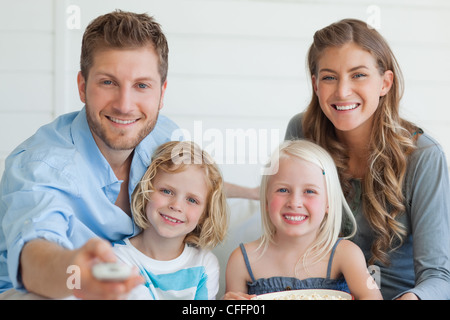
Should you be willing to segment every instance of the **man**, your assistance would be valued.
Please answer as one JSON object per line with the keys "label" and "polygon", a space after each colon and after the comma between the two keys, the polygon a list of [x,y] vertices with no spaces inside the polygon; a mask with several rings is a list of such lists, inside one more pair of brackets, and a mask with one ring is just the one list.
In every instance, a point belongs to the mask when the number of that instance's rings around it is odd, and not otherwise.
{"label": "man", "polygon": [[[159,145],[170,140],[172,132],[177,128],[173,122],[159,114],[167,85],[168,51],[167,41],[158,23],[147,15],[117,11],[97,18],[87,28],[82,40],[81,69],[77,79],[80,98],[86,106],[80,111],[64,115],[40,129],[30,138],[17,147],[7,159],[0,187],[0,293],[12,288],[35,293],[45,297],[61,298],[73,295],[82,298],[121,298],[142,280],[137,274],[122,282],[101,282],[92,277],[91,268],[97,261],[116,261],[109,242],[135,235],[137,231],[131,218],[130,195],[149,164],[153,150]],[[69,270],[79,270],[80,284],[68,285]],[[69,269],[72,265],[80,269]]]}

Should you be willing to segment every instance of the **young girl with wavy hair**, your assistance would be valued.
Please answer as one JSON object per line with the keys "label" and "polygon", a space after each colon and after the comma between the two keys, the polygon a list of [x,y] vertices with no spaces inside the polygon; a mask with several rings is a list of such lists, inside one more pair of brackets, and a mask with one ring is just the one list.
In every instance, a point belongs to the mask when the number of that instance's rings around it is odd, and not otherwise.
{"label": "young girl with wavy hair", "polygon": [[147,282],[131,292],[129,299],[179,299],[198,300],[215,299],[219,286],[219,266],[217,258],[210,250],[222,241],[226,235],[228,221],[226,200],[223,188],[223,180],[220,170],[209,155],[193,142],[169,142],[162,145],[156,150],[151,163],[132,195],[132,209],[135,222],[142,230],[138,235],[114,245],[114,250],[119,259],[132,266],[136,266]]}
{"label": "young girl with wavy hair", "polygon": [[298,114],[291,119],[285,136],[286,140],[302,138],[311,139],[326,149],[332,156],[337,166],[344,192],[356,218],[359,231],[352,240],[363,249],[369,264],[376,265],[381,273],[381,290],[385,298],[422,299],[450,299],[450,215],[449,196],[450,192],[448,168],[444,152],[438,143],[414,124],[402,118],[399,110],[403,89],[403,80],[399,66],[388,44],[380,34],[364,22],[353,19],[346,19],[330,25],[316,32],[307,57],[308,66],[312,83],[312,99],[304,113]]}

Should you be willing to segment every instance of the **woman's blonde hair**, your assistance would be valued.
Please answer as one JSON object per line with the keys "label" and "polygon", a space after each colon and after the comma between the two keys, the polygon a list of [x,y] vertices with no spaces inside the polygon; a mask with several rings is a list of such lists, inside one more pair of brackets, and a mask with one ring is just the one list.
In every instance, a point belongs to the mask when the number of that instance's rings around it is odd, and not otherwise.
{"label": "woman's blonde hair", "polygon": [[[378,107],[373,116],[373,125],[369,147],[371,152],[368,161],[369,169],[362,182],[363,206],[364,214],[375,233],[375,239],[371,247],[372,256],[369,263],[379,260],[385,264],[389,263],[387,251],[393,249],[401,244],[406,233],[405,227],[395,219],[405,211],[404,198],[402,191],[403,183],[406,171],[408,155],[415,149],[413,133],[419,130],[415,125],[401,118],[399,114],[399,106],[403,91],[403,80],[401,71],[395,58],[385,39],[374,29],[367,26],[365,22],[353,19],[344,19],[320,30],[315,33],[313,42],[308,52],[308,66],[311,76],[317,76],[318,70],[318,64],[324,50],[330,47],[340,47],[348,43],[354,43],[364,50],[368,51],[375,59],[381,76],[386,70],[391,70],[394,75],[392,87],[386,95],[380,98]],[[310,103],[304,114],[302,122],[304,136],[320,145],[330,152],[337,166],[345,196],[352,196],[351,177],[348,173],[348,157],[346,146],[337,139],[334,126],[325,115],[322,110],[317,96],[313,89]]]}
{"label": "woman's blonde hair", "polygon": [[[295,157],[316,165],[322,170],[326,188],[326,193],[328,201],[328,212],[325,216],[320,226],[316,239],[303,257],[304,262],[308,256],[313,261],[318,261],[327,255],[331,251],[333,246],[341,234],[341,229],[343,222],[351,229],[350,233],[345,238],[353,236],[356,232],[356,225],[355,220],[343,194],[340,183],[335,164],[332,158],[326,150],[314,143],[306,140],[284,141],[272,155],[270,161],[270,168],[279,168],[280,163],[280,159]],[[264,174],[263,173],[260,190],[260,201],[261,209],[263,234],[259,248],[263,248],[263,253],[271,241],[273,243],[276,229],[270,218],[267,205],[267,191],[271,176],[276,173],[272,169]],[[295,171],[295,167],[289,169]]]}
{"label": "woman's blonde hair", "polygon": [[150,165],[132,195],[132,204],[131,204],[133,215],[136,225],[145,230],[150,225],[146,215],[146,207],[148,202],[151,201],[151,194],[154,190],[153,181],[159,170],[169,173],[175,173],[183,171],[189,166],[198,166],[204,170],[205,180],[207,182],[209,191],[207,198],[205,211],[202,215],[196,228],[185,237],[184,242],[202,248],[213,248],[224,239],[227,231],[228,223],[228,208],[224,191],[223,180],[220,170],[210,155],[201,149],[195,142],[185,141],[181,142],[173,141],[162,145],[155,151]]}

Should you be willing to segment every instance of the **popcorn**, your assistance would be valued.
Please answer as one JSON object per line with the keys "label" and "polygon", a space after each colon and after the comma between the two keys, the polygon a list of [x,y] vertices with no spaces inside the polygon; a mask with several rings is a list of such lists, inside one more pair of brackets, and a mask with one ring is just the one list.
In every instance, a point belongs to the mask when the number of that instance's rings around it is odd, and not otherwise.
{"label": "popcorn", "polygon": [[338,295],[321,294],[315,293],[311,293],[313,294],[288,294],[279,296],[274,298],[274,300],[347,300],[347,299]]}
{"label": "popcorn", "polygon": [[318,289],[305,289],[301,290],[297,290],[276,292],[265,294],[260,295],[251,299],[260,300],[352,300],[352,296],[346,292],[336,290]]}

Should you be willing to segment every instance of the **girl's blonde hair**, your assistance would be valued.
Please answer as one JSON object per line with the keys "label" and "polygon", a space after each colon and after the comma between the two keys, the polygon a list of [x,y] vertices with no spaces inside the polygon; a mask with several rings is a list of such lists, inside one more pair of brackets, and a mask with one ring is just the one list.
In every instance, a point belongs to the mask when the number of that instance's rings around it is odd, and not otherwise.
{"label": "girl's blonde hair", "polygon": [[181,142],[177,141],[172,141],[162,145],[155,151],[150,165],[132,195],[132,202],[131,207],[136,225],[145,230],[150,225],[146,215],[146,207],[148,202],[151,201],[151,194],[154,190],[153,181],[157,173],[161,170],[167,173],[176,173],[184,170],[191,165],[198,166],[203,169],[209,190],[205,211],[202,215],[196,228],[185,237],[185,242],[201,248],[213,248],[224,239],[227,231],[228,223],[228,209],[224,191],[222,174],[210,155],[204,151],[194,142],[186,141]]}
{"label": "girl's blonde hair", "polygon": [[[270,168],[279,168],[280,163],[280,159],[295,157],[316,165],[322,170],[325,183],[329,209],[322,222],[315,240],[303,257],[304,262],[307,256],[312,258],[312,261],[318,261],[323,258],[331,251],[333,246],[341,234],[341,228],[344,222],[351,230],[346,238],[352,237],[356,231],[356,224],[352,213],[346,201],[342,191],[336,167],[334,162],[330,155],[323,148],[312,142],[305,140],[284,141],[272,155],[270,161]],[[262,218],[263,232],[259,248],[263,247],[263,253],[271,241],[273,243],[276,229],[270,218],[267,205],[267,191],[271,175],[277,173],[269,170],[262,178],[260,190],[260,201]],[[291,168],[292,172],[297,168]]]}
{"label": "girl's blonde hair", "polygon": [[[399,106],[403,91],[403,80],[401,71],[395,58],[385,39],[374,29],[367,26],[365,22],[353,19],[344,19],[319,30],[315,33],[313,42],[309,49],[307,63],[311,76],[317,76],[318,63],[325,49],[332,47],[341,47],[348,43],[353,43],[372,54],[376,61],[378,70],[382,76],[386,70],[390,70],[394,73],[393,83],[388,93],[380,98],[378,107],[373,116],[373,127],[369,144],[370,152],[367,165],[369,169],[362,181],[363,207],[364,214],[375,233],[375,239],[371,247],[372,256],[369,263],[379,260],[385,264],[389,263],[387,252],[401,244],[406,233],[405,227],[396,218],[405,211],[405,201],[402,190],[404,180],[406,172],[408,155],[415,149],[415,142],[412,134],[419,130],[415,125],[401,118],[399,114]],[[351,185],[351,177],[348,173],[348,156],[346,146],[337,139],[334,126],[321,109],[318,98],[313,89],[310,103],[304,114],[302,122],[304,137],[315,142],[330,152],[338,168],[344,194],[349,197],[354,196]]]}

